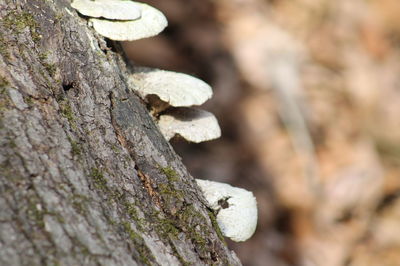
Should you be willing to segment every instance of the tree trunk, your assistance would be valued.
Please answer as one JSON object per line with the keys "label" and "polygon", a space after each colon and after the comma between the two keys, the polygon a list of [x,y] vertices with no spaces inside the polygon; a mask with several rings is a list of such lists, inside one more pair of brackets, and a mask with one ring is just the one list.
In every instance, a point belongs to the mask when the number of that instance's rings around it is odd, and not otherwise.
{"label": "tree trunk", "polygon": [[160,133],[141,100],[128,88],[126,83],[127,67],[122,57],[108,47],[106,42],[88,26],[86,20],[78,16],[66,0],[0,0],[0,232],[0,265],[181,265],[217,264],[222,265],[240,265],[236,255],[227,248],[215,222],[213,215],[205,206],[201,192],[179,158]]}

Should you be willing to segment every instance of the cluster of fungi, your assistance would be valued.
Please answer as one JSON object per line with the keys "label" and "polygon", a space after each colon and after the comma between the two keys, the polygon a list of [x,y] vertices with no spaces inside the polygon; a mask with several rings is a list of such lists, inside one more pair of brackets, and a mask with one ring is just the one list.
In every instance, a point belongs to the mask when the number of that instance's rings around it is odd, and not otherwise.
{"label": "cluster of fungi", "polygon": [[[179,136],[191,142],[198,143],[215,139],[221,137],[221,131],[217,120],[212,113],[193,107],[200,105],[212,97],[212,89],[208,84],[201,80],[186,74],[156,69],[141,67],[132,67],[131,72],[127,78],[129,87],[136,93],[148,104],[150,113],[154,119],[163,135],[168,141],[174,137]],[[113,0],[76,0],[70,5],[87,19],[96,32],[109,39],[116,41],[132,41],[157,35],[168,25],[167,19],[160,11],[146,4],[131,1]],[[257,224],[257,203],[253,193],[244,189],[233,187],[228,184],[218,182],[196,179],[197,183],[201,189],[208,203],[208,207],[217,213],[217,221],[223,235],[235,241],[245,241],[253,235]]]}

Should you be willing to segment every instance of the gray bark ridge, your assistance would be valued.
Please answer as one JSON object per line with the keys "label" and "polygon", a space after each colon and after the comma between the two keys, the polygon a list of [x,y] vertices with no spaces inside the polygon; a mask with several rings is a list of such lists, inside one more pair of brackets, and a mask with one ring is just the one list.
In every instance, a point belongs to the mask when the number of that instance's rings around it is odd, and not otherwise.
{"label": "gray bark ridge", "polygon": [[142,102],[126,85],[126,66],[121,56],[108,48],[105,41],[90,28],[84,18],[78,16],[67,1],[19,0],[0,0],[0,265],[241,265],[236,255],[228,249],[220,233],[213,214],[205,207],[203,196],[182,162],[162,136]]}

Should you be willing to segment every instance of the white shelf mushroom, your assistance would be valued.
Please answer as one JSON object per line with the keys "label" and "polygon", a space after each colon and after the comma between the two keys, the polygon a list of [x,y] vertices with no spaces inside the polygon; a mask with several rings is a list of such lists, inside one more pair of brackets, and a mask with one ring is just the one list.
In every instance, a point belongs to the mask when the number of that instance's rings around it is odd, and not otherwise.
{"label": "white shelf mushroom", "polygon": [[241,188],[234,187],[228,184],[211,181],[196,179],[197,183],[201,189],[207,201],[210,208],[217,212],[216,218],[223,235],[237,242],[245,241],[251,237],[255,231],[257,223],[258,216],[256,199],[252,192],[246,190]]}
{"label": "white shelf mushroom", "polygon": [[169,71],[140,67],[138,67],[133,70],[134,73],[130,75],[129,80],[134,90],[138,92],[141,97],[145,98],[151,95],[155,95],[162,101],[173,107],[185,107],[204,104],[203,103],[211,98],[213,93],[211,88],[208,84],[201,80],[186,74]]}
{"label": "white shelf mushroom", "polygon": [[135,20],[141,18],[141,9],[139,4],[134,2],[129,1],[111,0],[99,0],[95,1],[85,0],[74,0],[71,4],[72,7],[78,10],[79,13],[86,16],[98,18],[104,18],[114,20]]}
{"label": "white shelf mushroom", "polygon": [[103,36],[116,41],[132,41],[140,39],[154,36],[160,33],[168,24],[167,20],[163,14],[158,10],[146,4],[142,3],[135,3],[140,7],[141,11],[141,17],[135,20],[119,21],[93,18],[89,20],[91,21],[94,29]]}
{"label": "white shelf mushroom", "polygon": [[175,108],[160,116],[158,123],[161,132],[168,141],[176,135],[178,135],[191,142],[198,143],[215,139],[221,137],[221,131],[217,120],[213,114],[203,110],[191,108]]}

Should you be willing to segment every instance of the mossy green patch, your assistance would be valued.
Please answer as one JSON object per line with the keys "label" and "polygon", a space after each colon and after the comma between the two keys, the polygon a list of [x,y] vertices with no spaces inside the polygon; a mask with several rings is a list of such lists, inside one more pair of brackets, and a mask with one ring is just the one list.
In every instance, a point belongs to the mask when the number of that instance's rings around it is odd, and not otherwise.
{"label": "mossy green patch", "polygon": [[[176,239],[180,233],[184,232],[186,236],[193,244],[200,257],[207,258],[209,257],[210,249],[208,240],[205,236],[209,235],[209,230],[206,219],[197,211],[193,205],[187,205],[182,207],[175,215],[167,215],[158,213],[154,213],[150,216],[157,219],[152,223],[155,225],[155,229],[161,240]],[[176,250],[172,241],[170,242],[175,254],[182,264],[186,263]]]}
{"label": "mossy green patch", "polygon": [[14,139],[10,139],[8,143],[9,145],[9,147],[14,148],[18,147],[17,146]]}
{"label": "mossy green patch", "polygon": [[125,221],[120,224],[124,227],[125,232],[127,232],[129,236],[130,239],[134,241],[141,240],[143,240],[143,238],[137,233],[133,230],[132,230],[129,222],[128,222]]}
{"label": "mossy green patch", "polygon": [[33,105],[34,102],[32,97],[28,96],[24,98],[25,102],[29,105],[31,105],[29,106]]}
{"label": "mossy green patch", "polygon": [[169,237],[176,238],[180,231],[177,227],[176,225],[176,221],[173,219],[168,219],[165,215],[165,214],[160,212],[157,210],[151,210],[151,213],[148,218],[151,221],[158,236],[160,236],[160,239],[164,241],[168,240]]}
{"label": "mossy green patch", "polygon": [[145,222],[145,220],[141,218],[139,218],[139,215],[136,209],[136,205],[132,203],[126,202],[125,200],[124,205],[126,212],[130,218],[134,221],[136,225],[141,232],[144,232]]}
{"label": "mossy green patch", "polygon": [[169,182],[175,182],[179,181],[179,175],[170,167],[163,167],[165,168],[160,168],[163,174],[167,177]]}
{"label": "mossy green patch", "polygon": [[156,260],[151,252],[147,247],[144,240],[141,236],[141,235],[134,231],[131,227],[130,223],[125,221],[124,221],[120,223],[124,229],[124,231],[128,234],[129,238],[133,243],[136,251],[137,251],[139,255],[139,259],[142,263],[146,265],[151,265],[152,263],[151,262]]}
{"label": "mossy green patch", "polygon": [[117,145],[113,144],[112,143],[111,148],[115,153],[120,153],[121,151],[119,147]]}
{"label": "mossy green patch", "polygon": [[[202,253],[207,253],[207,248],[208,250],[207,243],[207,239],[205,239],[203,235],[195,229],[194,229],[190,232],[191,236],[191,240],[194,245],[195,245],[195,249],[200,251],[200,255]],[[201,226],[200,228],[202,228]]]}
{"label": "mossy green patch", "polygon": [[117,221],[114,220],[109,217],[107,217],[107,220],[110,225],[115,226],[118,224]]}
{"label": "mossy green patch", "polygon": [[182,191],[172,188],[170,184],[159,184],[159,191],[164,200],[164,201],[168,202],[172,200],[174,203],[176,200],[183,201],[184,199],[184,194]]}
{"label": "mossy green patch", "polygon": [[138,215],[135,205],[131,203],[126,202],[124,203],[127,214],[131,217],[135,219],[136,217],[137,219]]}
{"label": "mossy green patch", "polygon": [[45,68],[49,74],[50,76],[54,76],[56,72],[56,66],[57,65],[53,64],[50,63],[44,62],[42,63]]}
{"label": "mossy green patch", "polygon": [[25,212],[27,220],[32,223],[36,226],[42,229],[45,227],[44,219],[45,215],[48,215],[56,218],[58,222],[63,223],[65,222],[63,217],[59,213],[52,211],[47,210],[40,202],[39,197],[38,199],[36,195],[30,195],[27,197],[27,201],[28,200],[26,204],[27,207]]}
{"label": "mossy green patch", "polygon": [[90,251],[88,247],[84,246],[85,245],[79,242],[80,243],[79,248],[79,252],[86,257],[91,256],[91,255]]}
{"label": "mossy green patch", "polygon": [[64,224],[65,222],[65,221],[64,217],[59,214],[57,215],[56,216],[57,221],[61,224]]}
{"label": "mossy green patch", "polygon": [[108,189],[107,186],[107,181],[104,177],[103,173],[97,168],[92,168],[90,173],[90,177],[91,177],[94,183],[94,186],[98,189],[105,191]]}
{"label": "mossy green patch", "polygon": [[74,122],[75,118],[72,111],[71,107],[67,104],[64,104],[62,110],[62,114],[67,118],[70,123]]}
{"label": "mossy green patch", "polygon": [[41,53],[37,56],[39,56],[39,60],[42,62],[46,60],[47,60],[48,56],[48,53]]}
{"label": "mossy green patch", "polygon": [[217,222],[216,217],[212,211],[208,210],[208,214],[210,218],[212,225],[216,232],[219,239],[225,244],[226,244],[225,239]]}
{"label": "mossy green patch", "polygon": [[77,213],[82,214],[86,213],[87,209],[87,203],[89,202],[89,198],[83,195],[78,194],[74,194],[72,198],[72,206],[75,210]]}
{"label": "mossy green patch", "polygon": [[10,60],[10,55],[7,48],[8,48],[8,43],[7,43],[1,30],[0,31],[0,54],[3,58],[8,60],[9,58]]}
{"label": "mossy green patch", "polygon": [[207,246],[208,240],[203,237],[207,235],[208,229],[207,224],[204,217],[195,209],[193,205],[187,205],[179,214],[180,220],[184,221],[184,224],[187,224],[188,235],[189,235],[192,242],[200,253],[203,254],[207,253]]}
{"label": "mossy green patch", "polygon": [[56,67],[55,64],[49,63],[47,62],[48,58],[48,52],[44,53],[40,53],[39,56],[39,60],[40,62],[49,74],[49,75],[53,77],[56,71]]}
{"label": "mossy green patch", "polygon": [[14,11],[12,11],[6,15],[1,22],[3,26],[7,29],[8,29],[12,30],[18,34],[22,33],[28,26],[31,36],[32,40],[36,43],[41,40],[41,36],[39,33],[39,26],[34,17],[33,14],[26,12],[18,13]]}
{"label": "mossy green patch", "polygon": [[34,197],[30,197],[29,200],[27,207],[28,207],[26,214],[28,219],[29,220],[34,222],[34,224],[41,228],[44,228],[44,217],[45,213],[46,213],[38,202]]}
{"label": "mossy green patch", "polygon": [[55,19],[55,24],[59,23],[63,20],[64,16],[64,14],[60,12],[56,14]]}
{"label": "mossy green patch", "polygon": [[1,76],[0,77],[0,88],[2,89],[9,86],[10,84],[7,79]]}
{"label": "mossy green patch", "polygon": [[11,108],[12,104],[10,99],[7,93],[7,89],[3,87],[2,89],[0,86],[0,114],[6,110]]}
{"label": "mossy green patch", "polygon": [[[167,178],[167,183],[163,183],[158,185],[158,191],[164,203],[164,208],[170,210],[179,210],[183,205],[184,199],[184,195],[183,191],[175,187],[175,185],[179,180],[179,175],[170,167],[159,168],[161,171]],[[172,211],[173,214],[176,211]]]}
{"label": "mossy green patch", "polygon": [[[167,184],[158,184],[158,190],[164,202],[164,211],[170,212],[169,218],[157,221],[160,226],[157,230],[159,234],[162,238],[177,236],[181,231],[186,233],[186,235],[194,245],[200,257],[208,258],[210,253],[209,241],[206,237],[210,232],[206,219],[193,205],[185,203],[183,191],[176,189],[173,184],[180,181],[179,175],[177,174],[175,170],[170,167],[158,167],[168,180]],[[216,230],[219,238],[223,241],[225,241],[219,229],[214,216],[211,216],[215,219],[212,219],[213,226]]]}
{"label": "mossy green patch", "polygon": [[178,235],[180,231],[176,226],[174,223],[175,223],[175,221],[171,219],[164,218],[158,220],[157,229],[158,233],[160,233],[163,238],[166,239],[169,237],[171,237],[176,238]]}
{"label": "mossy green patch", "polygon": [[114,189],[110,189],[109,196],[110,194],[110,200],[113,200],[118,203],[124,199],[124,193],[116,188],[112,188]]}
{"label": "mossy green patch", "polygon": [[72,140],[69,136],[68,139],[71,145],[71,150],[73,155],[76,156],[80,156],[82,152],[81,146],[80,146],[79,142]]}
{"label": "mossy green patch", "polygon": [[[6,178],[9,181],[17,185],[19,183],[25,180],[25,178],[20,174],[19,170],[12,166],[14,165],[9,162],[15,159],[11,157],[4,161],[5,162],[0,163],[0,175],[2,178]],[[9,142],[13,142],[13,140],[9,140]],[[8,145],[14,145],[15,143],[11,144]],[[6,146],[3,146],[3,148],[6,148]],[[7,187],[5,187],[5,190],[7,190]]]}
{"label": "mossy green patch", "polygon": [[75,129],[77,128],[76,126],[75,119],[76,119],[71,107],[66,99],[62,101],[59,102],[61,113],[68,121],[71,127],[71,128]]}

